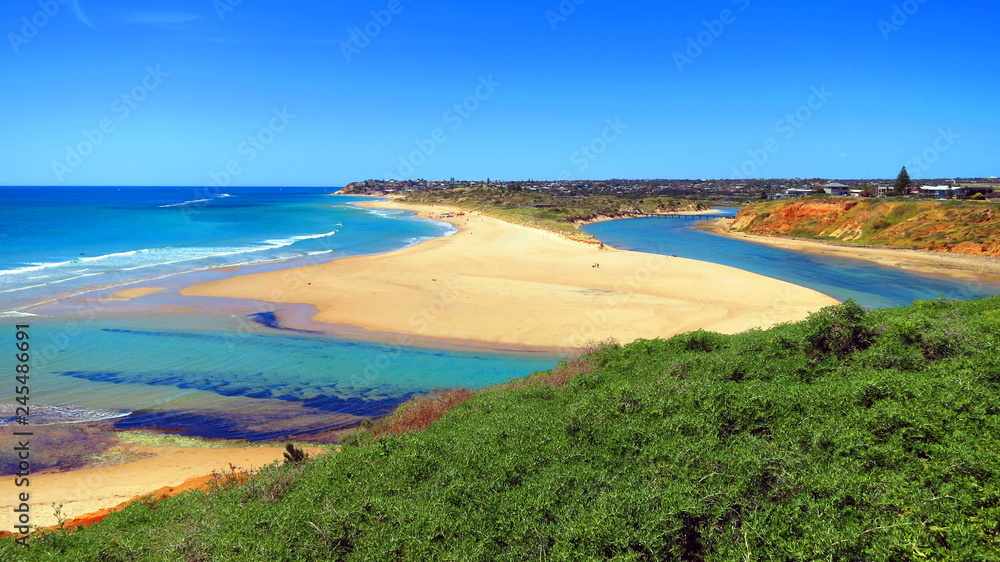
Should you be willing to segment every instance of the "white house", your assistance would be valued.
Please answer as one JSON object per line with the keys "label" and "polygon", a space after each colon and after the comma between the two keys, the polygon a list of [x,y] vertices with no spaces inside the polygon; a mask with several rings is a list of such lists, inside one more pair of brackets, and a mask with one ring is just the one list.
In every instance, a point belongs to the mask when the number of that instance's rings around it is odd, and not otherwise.
{"label": "white house", "polygon": [[814,190],[807,188],[790,188],[785,191],[785,197],[801,197],[810,195],[814,193]]}
{"label": "white house", "polygon": [[919,195],[923,197],[931,197],[937,199],[960,198],[968,195],[968,190],[962,187],[942,186],[921,186],[919,189]]}
{"label": "white house", "polygon": [[831,182],[821,186],[824,191],[828,194],[837,196],[841,196],[850,195],[850,187],[846,185],[841,183]]}

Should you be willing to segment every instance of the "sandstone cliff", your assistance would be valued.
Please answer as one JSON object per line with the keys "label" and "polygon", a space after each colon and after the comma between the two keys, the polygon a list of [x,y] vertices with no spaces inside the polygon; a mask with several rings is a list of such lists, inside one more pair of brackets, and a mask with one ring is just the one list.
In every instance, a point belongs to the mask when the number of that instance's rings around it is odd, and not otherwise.
{"label": "sandstone cliff", "polygon": [[819,197],[756,203],[741,209],[730,229],[751,234],[773,236],[777,235],[831,240],[875,246],[923,249],[1000,257],[1000,219],[996,203],[964,201],[917,201]]}

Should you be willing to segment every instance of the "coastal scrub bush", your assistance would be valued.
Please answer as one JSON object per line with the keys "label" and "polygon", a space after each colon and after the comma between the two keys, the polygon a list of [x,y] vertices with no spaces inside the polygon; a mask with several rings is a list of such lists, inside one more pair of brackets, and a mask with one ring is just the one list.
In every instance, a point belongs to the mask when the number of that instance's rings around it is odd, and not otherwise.
{"label": "coastal scrub bush", "polygon": [[565,386],[571,380],[580,375],[593,372],[594,366],[590,361],[580,358],[576,358],[569,360],[564,360],[555,368],[548,371],[537,372],[529,376],[520,378],[498,385],[493,388],[508,390],[527,387],[551,387],[560,388]]}
{"label": "coastal scrub bush", "polygon": [[241,468],[229,463],[228,468],[224,469],[213,470],[211,479],[209,483],[209,487],[214,488],[227,488],[245,482],[249,479],[249,474]]}
{"label": "coastal scrub bush", "polygon": [[676,343],[680,345],[684,350],[691,351],[697,351],[707,353],[711,352],[723,346],[726,338],[720,334],[703,330],[699,330],[679,335],[675,337]]}
{"label": "coastal scrub bush", "polygon": [[591,342],[586,345],[583,355],[570,359],[563,359],[554,369],[537,372],[525,377],[521,377],[505,383],[491,387],[492,390],[510,390],[527,387],[547,387],[560,388],[565,386],[571,381],[582,375],[589,374],[604,364],[605,358],[614,353],[621,348],[616,339],[611,338],[597,342]]}
{"label": "coastal scrub bush", "polygon": [[892,226],[892,223],[884,219],[879,219],[871,224],[871,229],[876,231],[883,230]]}
{"label": "coastal scrub bush", "polygon": [[874,334],[865,322],[866,310],[851,299],[841,304],[828,307],[810,315],[806,321],[806,349],[815,359],[831,353],[841,359],[853,353],[866,349],[871,345]]}
{"label": "coastal scrub bush", "polygon": [[267,504],[283,499],[299,482],[307,462],[298,463],[283,463],[279,465],[275,463],[262,468],[257,477],[249,479],[246,486],[242,489],[243,501],[252,501]]}
{"label": "coastal scrub bush", "polygon": [[473,396],[474,391],[464,388],[449,390],[435,390],[428,394],[421,395],[403,404],[394,412],[387,417],[380,420],[370,428],[374,436],[390,435],[398,435],[412,431],[421,431],[425,429],[432,423],[444,415],[456,405],[466,401]]}

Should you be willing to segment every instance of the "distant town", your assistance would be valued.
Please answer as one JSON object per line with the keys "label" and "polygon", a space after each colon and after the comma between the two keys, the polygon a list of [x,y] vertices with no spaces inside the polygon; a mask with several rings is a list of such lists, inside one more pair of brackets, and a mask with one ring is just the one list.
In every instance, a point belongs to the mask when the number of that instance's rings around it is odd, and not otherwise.
{"label": "distant town", "polygon": [[[504,190],[536,192],[557,197],[575,197],[593,195],[612,195],[622,197],[668,196],[678,198],[737,202],[759,199],[778,199],[819,194],[838,196],[881,197],[901,194],[896,192],[895,180],[830,180],[821,178],[749,180],[678,180],[656,179],[628,180],[622,179],[555,181],[504,181],[488,179],[479,181],[457,180],[453,179],[436,181],[422,179],[408,180],[380,180],[372,179],[351,183],[345,188],[345,192],[387,195],[406,192],[488,188]],[[937,199],[1000,199],[1000,178],[995,177],[965,178],[942,178],[930,180],[912,180],[901,195]]]}

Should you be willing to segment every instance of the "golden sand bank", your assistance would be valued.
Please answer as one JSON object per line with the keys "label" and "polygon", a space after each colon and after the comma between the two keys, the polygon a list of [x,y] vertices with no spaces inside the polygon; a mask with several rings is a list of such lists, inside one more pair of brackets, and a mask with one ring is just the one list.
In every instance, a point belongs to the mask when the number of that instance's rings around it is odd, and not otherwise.
{"label": "golden sand bank", "polygon": [[569,240],[558,234],[442,207],[403,205],[390,200],[371,203],[384,208],[417,210],[421,216],[445,219],[460,229],[457,233],[386,254],[340,259],[324,264],[236,277],[182,289],[184,295],[231,297],[279,303],[309,303],[317,309],[313,321],[423,337],[560,350],[583,348],[590,342],[613,338],[624,343],[640,338],[666,337],[699,328],[728,333],[802,319],[809,313],[837,301],[815,291],[734,268],[682,258],[625,251]]}

